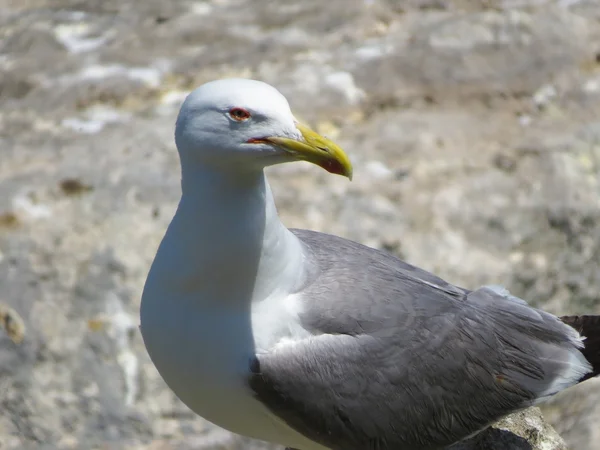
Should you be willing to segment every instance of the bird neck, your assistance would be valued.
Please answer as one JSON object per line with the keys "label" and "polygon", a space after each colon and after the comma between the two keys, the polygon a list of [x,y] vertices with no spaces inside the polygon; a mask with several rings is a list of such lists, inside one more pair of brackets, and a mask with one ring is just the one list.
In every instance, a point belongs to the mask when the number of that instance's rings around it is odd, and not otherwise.
{"label": "bird neck", "polygon": [[167,253],[161,257],[170,268],[171,282],[184,289],[202,293],[202,301],[245,303],[262,300],[279,294],[286,295],[296,290],[304,275],[304,256],[301,242],[280,221],[269,185],[262,170],[245,173],[228,174],[218,173],[200,168],[184,169],[182,176],[182,196],[178,209],[165,237],[169,245],[160,245]]}

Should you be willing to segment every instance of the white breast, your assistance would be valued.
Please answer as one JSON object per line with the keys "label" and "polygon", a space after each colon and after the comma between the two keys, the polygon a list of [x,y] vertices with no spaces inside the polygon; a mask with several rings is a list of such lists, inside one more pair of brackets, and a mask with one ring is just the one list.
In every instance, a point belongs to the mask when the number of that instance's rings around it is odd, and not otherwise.
{"label": "white breast", "polygon": [[301,296],[297,294],[285,295],[279,295],[276,293],[265,299],[252,305],[251,319],[253,336],[257,353],[266,352],[283,345],[286,345],[311,336],[311,333],[306,330],[302,325],[300,321],[300,314],[302,310]]}
{"label": "white breast", "polygon": [[246,312],[235,310],[216,309],[196,301],[183,301],[171,302],[168,308],[156,308],[162,301],[151,296],[145,298],[142,307],[142,331],[145,343],[153,362],[168,385],[183,402],[196,413],[212,423],[235,433],[304,450],[323,449],[320,445],[314,443],[290,428],[255,398],[246,381],[249,374],[249,364],[255,353],[265,352],[277,345],[296,340],[307,333],[300,325],[297,319],[295,299],[268,302]]}

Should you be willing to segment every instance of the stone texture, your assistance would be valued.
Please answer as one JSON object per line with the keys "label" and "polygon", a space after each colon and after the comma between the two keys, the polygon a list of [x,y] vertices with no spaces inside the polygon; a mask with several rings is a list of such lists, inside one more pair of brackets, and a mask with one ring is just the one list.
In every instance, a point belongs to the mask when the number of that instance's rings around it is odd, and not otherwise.
{"label": "stone texture", "polygon": [[448,450],[563,450],[567,450],[565,443],[555,430],[545,422],[540,410],[536,408],[531,408],[525,411],[514,414],[497,423],[491,428],[469,440],[452,446]]}
{"label": "stone texture", "polygon": [[[173,121],[181,100],[191,88],[212,78],[235,75],[259,78],[277,86],[290,100],[297,115],[339,141],[348,151],[356,167],[353,183],[302,163],[269,169],[281,214],[289,226],[319,229],[389,250],[462,286],[503,283],[515,294],[556,314],[600,312],[600,4],[593,0],[497,0],[482,2],[441,0],[287,1],[245,0],[175,1],[0,0],[0,318],[21,317],[23,340],[0,333],[0,448],[91,449],[163,449],[264,447],[221,431],[193,415],[167,390],[148,358],[137,330],[140,292],[152,257],[173,212],[179,195],[179,167],[173,141]],[[600,385],[593,379],[555,398],[543,412],[574,450],[599,450]],[[552,436],[550,431],[524,433],[534,449],[533,436]]]}

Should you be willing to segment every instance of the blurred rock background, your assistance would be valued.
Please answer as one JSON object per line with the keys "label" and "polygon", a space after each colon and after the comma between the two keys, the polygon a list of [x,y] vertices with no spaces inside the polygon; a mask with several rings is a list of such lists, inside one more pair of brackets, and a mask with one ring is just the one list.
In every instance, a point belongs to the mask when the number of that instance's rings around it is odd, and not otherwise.
{"label": "blurred rock background", "polygon": [[[276,86],[289,98],[296,114],[345,146],[356,166],[353,183],[302,163],[269,169],[280,211],[287,224],[339,234],[392,252],[467,288],[486,283],[504,284],[514,293],[557,314],[600,313],[600,1],[596,0],[303,0],[142,0],[0,0],[0,314],[12,333],[0,333],[0,449],[178,449],[257,448],[261,445],[236,438],[198,419],[167,390],[147,356],[137,329],[140,294],[152,257],[179,199],[179,164],[173,141],[173,122],[183,96],[196,85],[221,76],[257,77]],[[545,415],[574,450],[600,450],[600,381],[591,380],[558,397],[544,408]]]}

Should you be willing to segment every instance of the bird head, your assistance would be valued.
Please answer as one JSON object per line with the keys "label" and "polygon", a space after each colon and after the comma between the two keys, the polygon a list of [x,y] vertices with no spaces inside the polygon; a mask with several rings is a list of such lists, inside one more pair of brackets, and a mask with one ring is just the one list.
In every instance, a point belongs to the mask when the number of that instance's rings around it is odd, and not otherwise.
{"label": "bird head", "polygon": [[263,168],[270,165],[301,160],[315,164],[334,174],[352,177],[352,166],[346,154],[338,145],[296,120],[285,97],[275,88],[263,82],[246,79],[223,79],[206,83],[190,93],[183,103],[176,122],[175,139],[181,158],[189,164],[194,162],[219,167],[223,170],[234,168]]}

